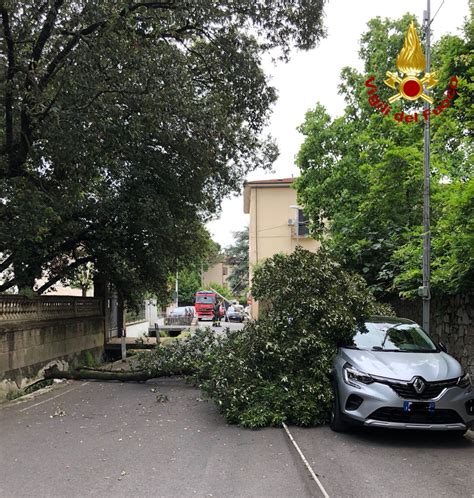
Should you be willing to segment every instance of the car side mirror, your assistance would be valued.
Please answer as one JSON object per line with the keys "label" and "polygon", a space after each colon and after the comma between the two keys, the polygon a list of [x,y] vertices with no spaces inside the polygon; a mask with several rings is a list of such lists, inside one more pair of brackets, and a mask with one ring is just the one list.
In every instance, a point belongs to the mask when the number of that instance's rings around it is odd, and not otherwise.
{"label": "car side mirror", "polygon": [[438,344],[439,349],[444,352],[447,353],[447,348],[444,343],[440,342]]}

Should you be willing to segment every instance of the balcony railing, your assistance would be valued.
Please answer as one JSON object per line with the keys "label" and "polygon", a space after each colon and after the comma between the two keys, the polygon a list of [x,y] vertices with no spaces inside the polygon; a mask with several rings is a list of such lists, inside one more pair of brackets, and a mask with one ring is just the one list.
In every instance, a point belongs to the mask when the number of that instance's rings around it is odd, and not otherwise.
{"label": "balcony railing", "polygon": [[72,318],[99,316],[103,315],[102,304],[101,298],[80,298],[64,296],[49,296],[30,298],[17,295],[4,295],[0,297],[0,323],[18,321],[39,321]]}

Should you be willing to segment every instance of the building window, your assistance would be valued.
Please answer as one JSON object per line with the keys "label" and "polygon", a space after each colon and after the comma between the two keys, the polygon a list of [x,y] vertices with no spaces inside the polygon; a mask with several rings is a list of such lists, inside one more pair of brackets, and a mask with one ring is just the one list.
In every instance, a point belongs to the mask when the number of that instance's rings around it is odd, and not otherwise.
{"label": "building window", "polygon": [[228,272],[228,268],[225,266],[222,267],[222,272],[223,276],[227,276]]}
{"label": "building window", "polygon": [[298,224],[297,228],[298,232],[298,236],[308,236],[309,234],[309,221],[308,217],[304,214],[303,210],[299,209],[298,212]]}

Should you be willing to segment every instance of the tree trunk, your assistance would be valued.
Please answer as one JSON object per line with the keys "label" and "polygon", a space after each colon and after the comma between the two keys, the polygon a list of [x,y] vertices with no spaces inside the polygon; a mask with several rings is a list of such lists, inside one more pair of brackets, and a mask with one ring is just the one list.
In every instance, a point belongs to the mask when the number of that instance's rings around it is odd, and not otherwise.
{"label": "tree trunk", "polygon": [[161,377],[171,377],[177,375],[190,375],[195,372],[185,370],[172,373],[166,372],[161,372],[152,374],[142,371],[130,372],[132,371],[116,371],[108,370],[80,369],[69,372],[70,371],[59,371],[56,366],[45,371],[44,379],[49,379],[89,380],[113,381],[130,382],[144,382],[151,379]]}
{"label": "tree trunk", "polygon": [[93,275],[93,281],[94,297],[99,297],[105,299],[109,298],[109,291],[107,282],[103,275],[99,271]]}

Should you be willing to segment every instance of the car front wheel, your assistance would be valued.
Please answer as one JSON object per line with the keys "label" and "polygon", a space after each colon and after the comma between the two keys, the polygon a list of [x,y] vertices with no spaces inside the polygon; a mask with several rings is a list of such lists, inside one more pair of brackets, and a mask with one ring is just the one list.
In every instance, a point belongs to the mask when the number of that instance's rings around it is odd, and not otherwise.
{"label": "car front wheel", "polygon": [[330,418],[330,427],[333,431],[338,432],[343,432],[347,431],[348,427],[348,423],[344,420],[341,412],[339,396],[336,386],[333,386],[333,399]]}

